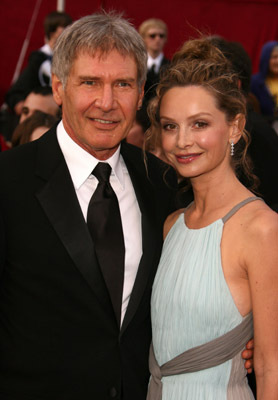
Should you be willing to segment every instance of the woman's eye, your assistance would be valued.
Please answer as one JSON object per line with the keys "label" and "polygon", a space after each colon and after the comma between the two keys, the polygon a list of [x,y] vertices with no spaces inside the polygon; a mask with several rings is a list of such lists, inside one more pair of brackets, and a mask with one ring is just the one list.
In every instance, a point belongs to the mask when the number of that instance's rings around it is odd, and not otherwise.
{"label": "woman's eye", "polygon": [[175,129],[176,127],[176,125],[171,123],[166,123],[168,124],[163,124],[162,127],[163,130],[167,131],[171,131]]}
{"label": "woman's eye", "polygon": [[203,121],[196,121],[194,124],[195,127],[199,129],[204,128],[208,126],[208,123]]}

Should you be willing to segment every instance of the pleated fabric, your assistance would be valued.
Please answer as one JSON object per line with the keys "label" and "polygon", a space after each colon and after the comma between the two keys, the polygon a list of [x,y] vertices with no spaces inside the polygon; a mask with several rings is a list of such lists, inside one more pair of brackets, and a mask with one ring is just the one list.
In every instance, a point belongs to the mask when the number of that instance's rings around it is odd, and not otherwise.
{"label": "pleated fabric", "polygon": [[[224,277],[221,261],[221,251],[220,247],[224,224],[222,218],[201,229],[191,229],[186,226],[184,219],[184,214],[181,214],[165,239],[162,255],[154,283],[151,304],[154,355],[160,366],[187,350],[218,338],[231,330],[241,323],[243,319],[234,302]],[[248,385],[243,361],[239,353],[231,360],[227,361],[220,365],[200,371],[166,377],[162,377],[162,400],[244,400],[255,399]]]}

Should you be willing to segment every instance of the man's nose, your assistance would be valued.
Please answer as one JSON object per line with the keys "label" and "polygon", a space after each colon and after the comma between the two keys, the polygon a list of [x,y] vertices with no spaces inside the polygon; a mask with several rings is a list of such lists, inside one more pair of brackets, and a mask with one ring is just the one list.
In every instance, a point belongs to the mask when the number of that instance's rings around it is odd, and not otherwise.
{"label": "man's nose", "polygon": [[116,101],[113,89],[110,85],[104,85],[100,90],[98,96],[98,97],[95,102],[95,105],[100,108],[104,111],[109,111],[114,108],[115,108]]}

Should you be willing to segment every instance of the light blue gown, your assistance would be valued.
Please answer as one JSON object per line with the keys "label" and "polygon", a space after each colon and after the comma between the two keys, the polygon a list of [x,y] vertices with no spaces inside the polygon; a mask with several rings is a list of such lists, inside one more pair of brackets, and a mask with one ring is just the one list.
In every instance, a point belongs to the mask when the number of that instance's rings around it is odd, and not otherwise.
{"label": "light blue gown", "polygon": [[[224,219],[219,219],[208,226],[200,229],[190,229],[185,225],[184,214],[181,214],[169,232],[165,240],[161,259],[154,283],[151,304],[154,354],[160,366],[189,349],[208,342],[226,333],[241,323],[243,319],[234,302],[224,277],[221,262],[221,254],[220,245],[224,223]],[[218,366],[196,372],[166,377],[162,378],[163,387],[162,394],[162,400],[229,400],[254,399],[252,392],[248,385],[243,361],[240,353],[232,359]]]}

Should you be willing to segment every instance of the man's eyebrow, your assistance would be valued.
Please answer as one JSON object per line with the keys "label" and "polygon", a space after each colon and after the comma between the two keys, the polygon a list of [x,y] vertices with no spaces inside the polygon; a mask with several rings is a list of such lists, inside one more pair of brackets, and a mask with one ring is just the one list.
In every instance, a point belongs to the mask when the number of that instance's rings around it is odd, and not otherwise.
{"label": "man's eyebrow", "polygon": [[[79,80],[85,80],[83,81],[89,80],[87,81],[93,80],[91,81],[97,80],[101,80],[102,78],[98,76],[94,76],[90,75],[91,76],[85,76],[81,75],[77,78],[79,78]],[[115,82],[121,81],[132,82],[136,82],[136,79],[132,77],[127,76],[123,76],[115,79]]]}
{"label": "man's eyebrow", "polygon": [[102,78],[95,76],[84,76],[82,75],[78,77],[80,80],[99,80]]}

